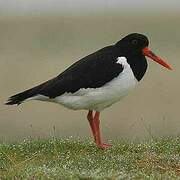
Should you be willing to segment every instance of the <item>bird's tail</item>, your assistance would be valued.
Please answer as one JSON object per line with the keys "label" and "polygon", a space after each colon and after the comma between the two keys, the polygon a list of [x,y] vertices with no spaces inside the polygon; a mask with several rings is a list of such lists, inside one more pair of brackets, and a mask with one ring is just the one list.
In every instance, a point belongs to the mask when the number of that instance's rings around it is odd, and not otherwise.
{"label": "bird's tail", "polygon": [[18,105],[20,104],[27,99],[37,95],[38,94],[41,87],[42,86],[36,86],[36,87],[29,89],[25,91],[12,96],[11,96],[5,104],[8,105],[16,105],[14,104]]}

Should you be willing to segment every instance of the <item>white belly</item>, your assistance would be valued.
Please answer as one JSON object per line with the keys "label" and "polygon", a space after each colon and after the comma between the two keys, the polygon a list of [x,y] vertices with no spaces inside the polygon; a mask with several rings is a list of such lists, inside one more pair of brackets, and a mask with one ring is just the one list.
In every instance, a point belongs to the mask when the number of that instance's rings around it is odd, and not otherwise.
{"label": "white belly", "polygon": [[49,99],[48,97],[42,95],[38,95],[30,99],[53,102],[60,104],[70,109],[78,110],[81,109],[100,111],[101,111],[107,107],[111,106],[114,103],[120,100],[125,96],[136,86],[137,82],[137,81],[128,63],[127,62],[125,57],[121,57],[117,58],[117,63],[122,64],[124,69],[123,70],[118,76],[109,82],[104,85],[103,87],[97,88],[93,88],[81,89],[79,90],[75,93],[65,93],[53,99]]}
{"label": "white belly", "polygon": [[68,108],[76,110],[79,109],[85,109],[90,110],[101,111],[107,107],[111,106],[114,103],[118,101],[123,97],[127,95],[129,91],[133,89],[137,83],[137,80],[136,80],[132,71],[129,65],[126,61],[123,61],[124,65],[123,63],[124,68],[120,75],[118,76],[108,83],[106,83],[103,87],[97,88],[80,89],[80,90],[75,93],[66,93],[60,96],[55,98],[53,101],[57,103],[61,104]]}

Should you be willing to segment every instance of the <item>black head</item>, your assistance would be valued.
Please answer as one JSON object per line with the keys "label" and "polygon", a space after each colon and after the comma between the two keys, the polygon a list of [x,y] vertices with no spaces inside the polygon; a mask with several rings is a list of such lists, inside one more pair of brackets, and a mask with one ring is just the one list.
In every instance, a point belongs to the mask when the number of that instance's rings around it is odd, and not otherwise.
{"label": "black head", "polygon": [[173,70],[172,69],[169,64],[168,64],[162,59],[158,56],[153,53],[148,47],[149,43],[148,39],[145,35],[136,33],[131,33],[133,34],[130,34],[121,39],[120,41],[115,44],[115,47],[117,47],[117,51],[120,51],[123,55],[127,57],[132,57],[128,59],[130,60],[128,61],[134,61],[134,63],[137,63],[136,59],[142,59],[144,60],[146,56],[150,58],[163,66],[171,70]]}
{"label": "black head", "polygon": [[150,58],[163,66],[171,70],[172,69],[169,64],[168,64],[162,59],[158,56],[153,53],[148,47],[149,43],[148,38],[144,35],[136,33],[131,33],[133,34],[130,34],[121,39],[120,41],[115,44],[117,54],[123,56],[125,56],[132,69],[137,80],[140,80],[143,76],[147,68],[147,64],[145,56],[149,57]]}
{"label": "black head", "polygon": [[143,54],[142,50],[146,47],[148,47],[149,43],[149,41],[147,37],[145,35],[136,33],[131,33],[133,34],[130,34],[121,39],[120,41],[116,43],[116,46],[121,49],[124,53],[132,54],[136,54],[141,55],[139,54],[140,52],[142,56]]}

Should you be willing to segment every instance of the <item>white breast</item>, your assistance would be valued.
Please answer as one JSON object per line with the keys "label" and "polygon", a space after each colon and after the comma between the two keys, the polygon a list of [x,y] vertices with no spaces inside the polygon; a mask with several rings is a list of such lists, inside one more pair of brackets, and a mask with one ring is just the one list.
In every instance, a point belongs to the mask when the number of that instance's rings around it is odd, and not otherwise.
{"label": "white breast", "polygon": [[118,57],[116,63],[120,63],[123,67],[123,71],[115,78],[109,82],[104,85],[104,86],[99,88],[95,88],[81,89],[75,93],[66,93],[52,100],[55,102],[65,106],[65,107],[76,110],[77,109],[83,109],[101,111],[107,107],[118,101],[123,97],[127,95],[129,91],[133,89],[137,83],[137,80],[136,80],[132,71],[129,64],[127,63],[127,59],[124,57]]}

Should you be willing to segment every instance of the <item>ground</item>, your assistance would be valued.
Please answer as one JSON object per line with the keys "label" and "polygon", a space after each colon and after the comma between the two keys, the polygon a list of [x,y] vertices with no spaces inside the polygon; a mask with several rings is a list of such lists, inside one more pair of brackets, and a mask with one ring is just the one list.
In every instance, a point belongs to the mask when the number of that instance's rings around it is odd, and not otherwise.
{"label": "ground", "polygon": [[169,137],[167,138],[156,139],[144,142],[117,142],[119,141],[111,142],[113,147],[105,150],[97,149],[91,141],[87,140],[78,140],[68,139],[64,140],[55,138],[48,140],[24,140],[23,142],[9,143],[0,143],[0,179],[75,179],[114,179],[112,180],[121,179],[180,179],[180,137]]}

